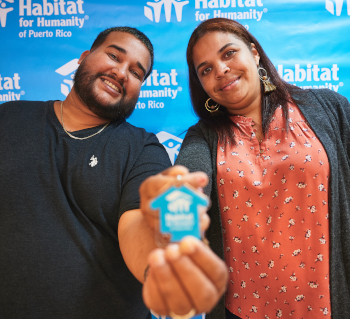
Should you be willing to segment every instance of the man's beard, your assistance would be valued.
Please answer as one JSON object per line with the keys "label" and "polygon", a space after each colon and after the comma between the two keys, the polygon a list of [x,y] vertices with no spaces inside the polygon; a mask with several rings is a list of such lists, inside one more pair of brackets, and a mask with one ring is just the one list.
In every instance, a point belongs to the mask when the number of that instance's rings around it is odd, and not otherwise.
{"label": "man's beard", "polygon": [[119,120],[128,118],[134,110],[138,97],[139,96],[129,99],[130,100],[125,99],[126,93],[124,86],[122,84],[123,95],[122,99],[118,102],[114,103],[109,103],[108,105],[104,105],[99,102],[98,95],[93,93],[94,85],[97,79],[98,79],[102,76],[106,77],[111,78],[115,81],[119,81],[112,75],[104,74],[103,73],[93,74],[90,73],[85,65],[84,60],[78,68],[75,74],[74,81],[74,89],[77,94],[82,101],[95,115],[101,118],[108,120]]}

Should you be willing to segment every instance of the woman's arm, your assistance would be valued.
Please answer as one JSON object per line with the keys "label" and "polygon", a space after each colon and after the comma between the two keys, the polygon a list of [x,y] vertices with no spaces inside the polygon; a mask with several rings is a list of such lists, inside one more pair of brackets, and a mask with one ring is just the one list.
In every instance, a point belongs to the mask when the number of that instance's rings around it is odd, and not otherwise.
{"label": "woman's arm", "polygon": [[206,173],[209,178],[209,183],[204,189],[204,193],[208,196],[210,196],[212,189],[212,178],[213,174],[212,163],[210,148],[206,140],[202,134],[198,124],[189,129],[182,144],[180,151],[175,163],[177,165],[182,165],[188,168],[189,171],[192,172],[201,171]]}

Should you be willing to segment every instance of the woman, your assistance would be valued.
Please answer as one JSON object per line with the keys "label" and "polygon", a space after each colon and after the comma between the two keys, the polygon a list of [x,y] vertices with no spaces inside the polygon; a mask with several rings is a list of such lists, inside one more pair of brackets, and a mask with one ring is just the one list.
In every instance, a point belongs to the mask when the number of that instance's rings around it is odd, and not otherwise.
{"label": "woman", "polygon": [[195,29],[189,41],[187,52],[190,91],[193,108],[201,120],[188,130],[176,163],[187,167],[191,171],[205,171],[209,177],[209,184],[204,190],[213,202],[209,214],[212,223],[206,234],[213,250],[224,259],[229,269],[230,278],[225,298],[206,318],[229,318],[348,318],[350,313],[350,200],[348,193],[350,174],[349,160],[350,110],[347,99],[329,90],[314,90],[304,91],[283,81],[258,42],[240,23],[222,18],[206,20]]}

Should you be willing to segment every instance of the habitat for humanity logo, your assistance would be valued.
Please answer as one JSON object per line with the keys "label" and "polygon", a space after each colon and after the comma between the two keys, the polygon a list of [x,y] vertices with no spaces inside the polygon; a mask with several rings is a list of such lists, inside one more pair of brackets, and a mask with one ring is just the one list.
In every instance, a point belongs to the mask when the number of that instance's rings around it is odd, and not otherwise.
{"label": "habitat for humanity logo", "polygon": [[195,17],[196,21],[203,21],[212,18],[225,18],[237,20],[254,20],[259,21],[263,18],[263,14],[268,12],[268,8],[263,8],[264,5],[261,0],[195,0],[195,9],[201,9],[201,11],[195,11]]}
{"label": "habitat for humanity logo", "polygon": [[180,148],[183,140],[182,139],[167,132],[163,131],[160,132],[156,134],[156,135],[159,141],[165,148],[169,156],[170,160],[172,164],[173,165],[179,153]]}
{"label": "habitat for humanity logo", "polygon": [[0,76],[0,102],[13,101],[20,100],[21,95],[23,95],[26,93],[23,91],[19,92],[14,90],[20,90],[21,88],[19,81],[21,79],[18,73],[14,73],[13,76],[6,76],[2,77],[1,73]]}
{"label": "habitat for humanity logo", "polygon": [[174,5],[177,22],[181,22],[182,20],[182,8],[190,2],[186,0],[185,1],[179,0],[155,0],[155,2],[147,2],[148,6],[144,6],[144,14],[149,20],[154,21],[157,23],[160,21],[160,18],[163,5],[164,7],[166,22],[170,22],[171,18],[172,5],[173,7]]}
{"label": "habitat for humanity logo", "polygon": [[[177,73],[176,69],[171,69],[170,73],[166,72],[161,72],[159,73],[157,69],[153,69],[153,70],[149,77],[143,82],[141,92],[140,90],[139,99],[148,98],[147,102],[140,101],[136,103],[135,109],[163,109],[165,106],[165,98],[175,99],[180,91],[182,91],[182,87],[178,86],[177,77]],[[158,98],[162,98],[160,102]]]}
{"label": "habitat for humanity logo", "polygon": [[[326,8],[333,16],[336,12],[336,16],[340,16],[342,11],[343,4],[345,0],[326,0]],[[350,0],[347,0],[347,14],[350,15]]]}
{"label": "habitat for humanity logo", "polygon": [[80,59],[73,59],[56,70],[54,71],[57,73],[67,78],[63,79],[63,84],[61,84],[61,93],[66,96],[67,96],[73,86],[73,81],[75,72],[78,67],[78,60]]}
{"label": "habitat for humanity logo", "polygon": [[322,67],[317,64],[307,63],[306,67],[299,64],[295,64],[293,68],[286,68],[282,63],[276,67],[281,78],[287,82],[300,87],[304,89],[318,89],[327,88],[334,91],[338,92],[339,87],[344,86],[344,83],[340,81],[338,74],[339,68],[337,64],[333,64],[332,67]]}
{"label": "habitat for humanity logo", "polygon": [[[6,27],[7,15],[9,12],[13,11],[13,8],[11,7],[6,7],[7,5],[7,3],[2,0],[0,0],[0,19],[1,27]],[[4,0],[7,1],[9,3],[14,3],[14,0]]]}
{"label": "habitat for humanity logo", "polygon": [[89,19],[89,15],[81,16],[85,13],[83,8],[84,0],[78,0],[73,1],[57,0],[41,0],[40,3],[33,1],[40,1],[38,0],[19,0],[19,18],[18,22],[21,29],[19,33],[19,38],[41,38],[64,37],[72,37],[72,30],[66,30],[66,28],[73,27],[81,28],[84,26],[84,22]]}
{"label": "habitat for humanity logo", "polygon": [[207,197],[193,188],[192,188],[183,184],[178,186],[173,185],[171,186],[157,197],[150,203],[150,208],[159,210],[159,229],[161,234],[170,234],[170,242],[180,241],[184,237],[190,235],[200,239],[201,236],[199,218],[200,213],[199,211],[201,206],[206,208],[210,202]]}

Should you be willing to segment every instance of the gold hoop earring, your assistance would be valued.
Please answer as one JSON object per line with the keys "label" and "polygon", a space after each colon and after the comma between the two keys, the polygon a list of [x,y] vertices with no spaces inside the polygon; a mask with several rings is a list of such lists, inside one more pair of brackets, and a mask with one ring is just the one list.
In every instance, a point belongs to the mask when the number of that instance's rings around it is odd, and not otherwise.
{"label": "gold hoop earring", "polygon": [[[258,69],[258,75],[261,81],[263,82],[264,86],[264,91],[265,93],[269,93],[275,90],[276,90],[276,86],[272,84],[269,80],[267,72],[265,69],[259,66]],[[265,74],[264,75],[260,75],[259,71],[261,71]]]}
{"label": "gold hoop earring", "polygon": [[205,107],[208,112],[212,113],[218,111],[218,110],[220,106],[218,103],[216,105],[210,106],[209,105],[209,100],[211,100],[211,98],[209,98],[205,103]]}

